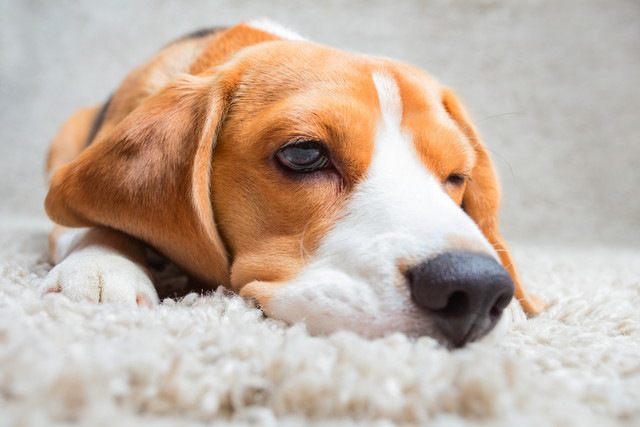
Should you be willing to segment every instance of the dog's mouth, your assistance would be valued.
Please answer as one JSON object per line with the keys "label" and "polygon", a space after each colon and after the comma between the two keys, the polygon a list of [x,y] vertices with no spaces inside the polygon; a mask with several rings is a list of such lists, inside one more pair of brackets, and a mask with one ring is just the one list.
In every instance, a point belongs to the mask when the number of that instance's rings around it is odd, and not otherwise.
{"label": "dog's mouth", "polygon": [[[348,330],[369,338],[376,338],[396,332],[400,332],[415,338],[429,336],[437,340],[444,346],[451,349],[460,348],[471,342],[479,340],[491,332],[501,318],[504,310],[513,299],[513,284],[507,272],[490,256],[464,252],[448,252],[408,269],[403,278],[399,277],[397,283],[383,286],[337,269],[330,269],[325,265],[321,268],[310,268],[292,281],[284,284],[271,284],[257,281],[246,285],[240,293],[243,297],[254,299],[267,316],[283,320],[290,323],[304,323],[311,334],[325,335],[342,330]],[[390,283],[386,280],[377,283]]]}

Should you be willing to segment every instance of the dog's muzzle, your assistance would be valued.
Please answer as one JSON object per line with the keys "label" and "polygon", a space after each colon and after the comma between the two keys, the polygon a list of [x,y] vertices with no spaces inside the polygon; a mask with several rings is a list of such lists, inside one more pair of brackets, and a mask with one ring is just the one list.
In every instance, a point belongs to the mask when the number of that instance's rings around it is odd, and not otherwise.
{"label": "dog's muzzle", "polygon": [[506,270],[492,258],[487,255],[465,252],[448,252],[410,268],[406,273],[411,289],[412,296],[417,305],[431,313],[440,332],[450,347],[462,347],[468,342],[478,339],[485,335],[495,326],[514,294],[514,284]]}

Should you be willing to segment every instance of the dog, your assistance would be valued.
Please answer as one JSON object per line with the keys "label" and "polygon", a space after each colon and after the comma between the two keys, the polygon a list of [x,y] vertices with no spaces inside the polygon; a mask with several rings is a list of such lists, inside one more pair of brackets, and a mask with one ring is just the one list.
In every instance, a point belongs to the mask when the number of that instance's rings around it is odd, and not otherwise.
{"label": "dog", "polygon": [[144,254],[147,245],[167,257],[205,288],[224,287],[257,303],[266,315],[289,322],[304,322],[312,334],[325,334],[344,329],[372,338],[399,331],[411,336],[431,336],[448,347],[459,347],[485,336],[499,322],[506,307],[533,315],[542,310],[544,302],[526,292],[513,264],[510,252],[498,229],[499,188],[489,154],[456,95],[422,70],[390,59],[343,51],[316,44],[271,21],[258,19],[224,29],[203,30],[174,41],[128,75],[106,104],[80,110],[69,118],[51,144],[47,164],[50,180],[45,205],[49,217],[57,224],[50,236],[50,252],[55,265],[43,282],[43,293],[59,292],[73,299],[154,307],[159,301]]}

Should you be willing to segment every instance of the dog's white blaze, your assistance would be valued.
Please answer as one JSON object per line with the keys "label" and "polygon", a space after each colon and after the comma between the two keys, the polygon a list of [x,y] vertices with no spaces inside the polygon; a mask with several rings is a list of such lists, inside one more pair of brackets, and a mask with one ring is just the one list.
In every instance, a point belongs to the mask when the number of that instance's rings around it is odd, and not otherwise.
{"label": "dog's white blaze", "polygon": [[265,18],[260,18],[246,22],[245,26],[246,25],[252,28],[257,29],[287,40],[295,40],[302,41],[306,40],[302,36],[291,30],[277,23]]}
{"label": "dog's white blaze", "polygon": [[276,292],[268,307],[269,314],[290,321],[304,321],[311,332],[326,333],[347,327],[365,335],[376,336],[397,330],[419,335],[436,333],[430,319],[418,310],[412,302],[408,285],[399,268],[400,264],[411,265],[455,248],[455,241],[465,241],[474,246],[476,251],[488,253],[497,259],[497,255],[475,224],[448,196],[435,178],[418,159],[410,136],[401,129],[403,107],[399,90],[394,78],[377,72],[372,78],[378,93],[382,116],[378,125],[373,158],[366,177],[358,186],[347,205],[343,216],[324,239],[314,258],[294,281],[285,285]]}
{"label": "dog's white blaze", "polygon": [[372,79],[376,88],[382,113],[382,117],[385,127],[400,129],[401,125],[403,109],[402,102],[397,84],[392,78],[384,74],[378,73],[374,73]]}

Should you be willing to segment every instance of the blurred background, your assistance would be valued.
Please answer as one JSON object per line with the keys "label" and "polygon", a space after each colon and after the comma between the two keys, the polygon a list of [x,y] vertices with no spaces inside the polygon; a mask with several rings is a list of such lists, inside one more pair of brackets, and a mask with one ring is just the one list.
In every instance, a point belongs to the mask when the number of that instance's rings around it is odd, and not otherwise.
{"label": "blurred background", "polygon": [[43,167],[48,142],[66,118],[78,108],[103,102],[129,71],[170,40],[201,27],[231,25],[253,17],[267,16],[315,41],[340,48],[388,56],[420,66],[457,91],[474,118],[494,156],[503,187],[502,228],[508,240],[568,245],[602,244],[640,247],[640,0],[579,1],[545,0],[481,1],[377,0],[296,2],[288,0],[251,1],[247,0],[129,1],[3,0],[0,4],[0,222],[6,226],[22,221],[44,222],[43,202],[46,191]]}

